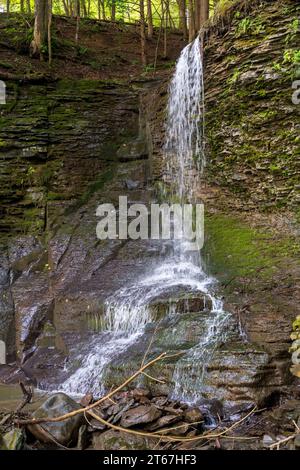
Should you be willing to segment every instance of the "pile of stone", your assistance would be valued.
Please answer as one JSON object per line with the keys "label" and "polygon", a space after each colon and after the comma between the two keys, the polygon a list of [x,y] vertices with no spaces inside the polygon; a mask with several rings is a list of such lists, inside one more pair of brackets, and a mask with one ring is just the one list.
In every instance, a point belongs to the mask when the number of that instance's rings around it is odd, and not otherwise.
{"label": "pile of stone", "polygon": [[[108,450],[119,449],[148,449],[152,447],[159,448],[159,439],[138,434],[134,435],[118,430],[117,427],[150,433],[159,433],[163,436],[186,437],[196,436],[202,433],[204,421],[201,411],[197,408],[188,406],[165,396],[152,396],[149,390],[138,388],[130,391],[118,393],[91,410],[95,414],[110,424],[101,423],[87,412],[74,415],[63,421],[57,422],[45,422],[38,424],[28,424],[25,429],[13,429],[3,436],[0,445],[3,449],[38,448],[54,448],[58,446]],[[64,393],[56,393],[48,398],[33,414],[32,418],[48,418],[57,417],[89,405],[93,402],[92,395],[87,395],[78,403]]]}

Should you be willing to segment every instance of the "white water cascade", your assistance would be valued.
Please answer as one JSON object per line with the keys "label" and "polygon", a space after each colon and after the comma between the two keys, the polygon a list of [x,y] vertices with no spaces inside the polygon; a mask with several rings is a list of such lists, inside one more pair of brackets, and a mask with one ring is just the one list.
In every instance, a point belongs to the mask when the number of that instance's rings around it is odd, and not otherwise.
{"label": "white water cascade", "polygon": [[194,42],[184,48],[178,61],[176,66],[176,70],[171,82],[169,89],[168,112],[167,117],[165,143],[165,161],[166,171],[165,180],[169,179],[172,186],[172,191],[180,198],[181,202],[185,199],[191,200],[194,196],[196,191],[199,186],[199,177],[203,170],[205,165],[204,132],[204,93],[203,72],[200,43],[199,37]]}
{"label": "white water cascade", "polygon": [[[201,393],[201,383],[208,358],[221,339],[221,332],[229,315],[223,309],[222,303],[213,293],[214,280],[205,274],[199,252],[187,252],[184,240],[175,241],[169,255],[162,258],[158,265],[153,268],[149,267],[149,273],[131,285],[122,288],[106,301],[102,332],[95,336],[87,348],[80,351],[77,358],[81,366],[67,379],[62,388],[67,392],[78,393],[92,391],[97,395],[104,390],[99,389],[99,384],[106,369],[114,360],[120,356],[143,335],[146,325],[153,320],[149,303],[161,295],[180,288],[206,295],[212,300],[212,312],[205,326],[207,332],[205,341],[193,348],[179,361],[174,373],[173,395],[188,402],[195,402]],[[165,152],[165,181],[170,190],[181,201],[197,201],[197,190],[200,184],[199,178],[205,165],[204,138],[204,95],[202,63],[200,42],[198,38],[183,50],[176,66],[176,70],[170,85],[169,92],[168,115],[166,125]],[[203,364],[203,375],[184,368],[186,357],[198,364]],[[175,314],[170,311],[169,315]]]}

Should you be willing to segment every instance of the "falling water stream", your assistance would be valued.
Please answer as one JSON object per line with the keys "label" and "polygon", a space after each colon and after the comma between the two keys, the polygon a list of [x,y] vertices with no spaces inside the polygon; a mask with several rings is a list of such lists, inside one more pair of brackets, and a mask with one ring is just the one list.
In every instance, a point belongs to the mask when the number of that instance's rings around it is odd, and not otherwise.
{"label": "falling water stream", "polygon": [[[64,391],[74,393],[84,393],[89,390],[99,394],[99,384],[106,368],[118,358],[143,335],[146,325],[153,320],[149,306],[152,301],[165,293],[183,288],[196,294],[205,294],[211,299],[212,309],[205,324],[206,333],[203,342],[188,351],[182,359],[178,361],[174,371],[172,395],[188,402],[196,402],[201,392],[201,385],[206,364],[213,351],[222,339],[224,324],[230,315],[223,310],[222,301],[214,295],[215,280],[209,277],[203,268],[199,251],[187,251],[185,240],[173,241],[172,248],[167,256],[161,257],[161,261],[153,268],[149,267],[148,274],[131,285],[122,288],[106,301],[102,329],[100,336],[95,335],[92,341],[78,352],[77,359],[80,366],[66,381],[62,387]],[[175,73],[170,85],[164,150],[165,172],[165,182],[173,195],[182,202],[193,202],[197,200],[196,192],[200,185],[200,177],[205,164],[204,137],[204,95],[202,62],[200,42],[198,38],[183,50],[177,63]],[[202,374],[194,373],[184,367],[187,358],[196,364],[202,364]],[[170,310],[169,315],[175,314]]]}

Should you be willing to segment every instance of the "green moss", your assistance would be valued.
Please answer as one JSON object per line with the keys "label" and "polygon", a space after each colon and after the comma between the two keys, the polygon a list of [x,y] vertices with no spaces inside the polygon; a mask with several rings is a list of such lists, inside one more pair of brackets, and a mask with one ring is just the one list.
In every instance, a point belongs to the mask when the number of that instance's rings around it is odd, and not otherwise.
{"label": "green moss", "polygon": [[203,250],[203,254],[209,269],[215,275],[226,282],[228,279],[245,277],[250,278],[269,278],[286,258],[297,256],[300,252],[299,244],[292,238],[285,238],[277,239],[271,232],[255,230],[247,225],[237,218],[226,215],[208,215],[205,220],[206,241]]}
{"label": "green moss", "polygon": [[47,200],[50,201],[64,200],[66,199],[66,195],[54,192],[48,192],[47,196]]}
{"label": "green moss", "polygon": [[0,61],[0,67],[7,69],[12,69],[14,68],[12,64],[8,63],[9,62]]}

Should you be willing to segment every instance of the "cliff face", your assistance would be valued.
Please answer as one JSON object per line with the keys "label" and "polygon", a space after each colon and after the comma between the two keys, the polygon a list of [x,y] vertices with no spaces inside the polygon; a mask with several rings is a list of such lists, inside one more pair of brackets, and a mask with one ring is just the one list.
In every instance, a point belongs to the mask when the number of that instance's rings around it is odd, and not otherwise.
{"label": "cliff face", "polygon": [[238,7],[228,13],[231,22],[226,24],[226,18],[204,34],[205,47],[204,51],[206,102],[206,132],[208,140],[209,163],[207,170],[208,182],[228,189],[240,199],[244,208],[264,210],[285,207],[297,209],[300,199],[299,175],[300,169],[299,137],[300,125],[300,106],[292,103],[292,82],[300,77],[300,32],[299,19],[300,9],[299,2],[292,0],[286,1],[262,1],[256,7],[251,4],[240,11]]}
{"label": "cliff face", "polygon": [[108,178],[114,163],[118,160],[117,150],[126,142],[138,134],[138,102],[137,93],[125,86],[118,86],[96,81],[65,81],[36,85],[8,84],[8,107],[0,113],[0,158],[2,169],[0,179],[2,200],[0,230],[9,234],[16,233],[40,233],[50,228],[48,217],[53,218],[54,212],[60,211],[77,199],[84,198],[92,183],[101,185],[102,179]]}

